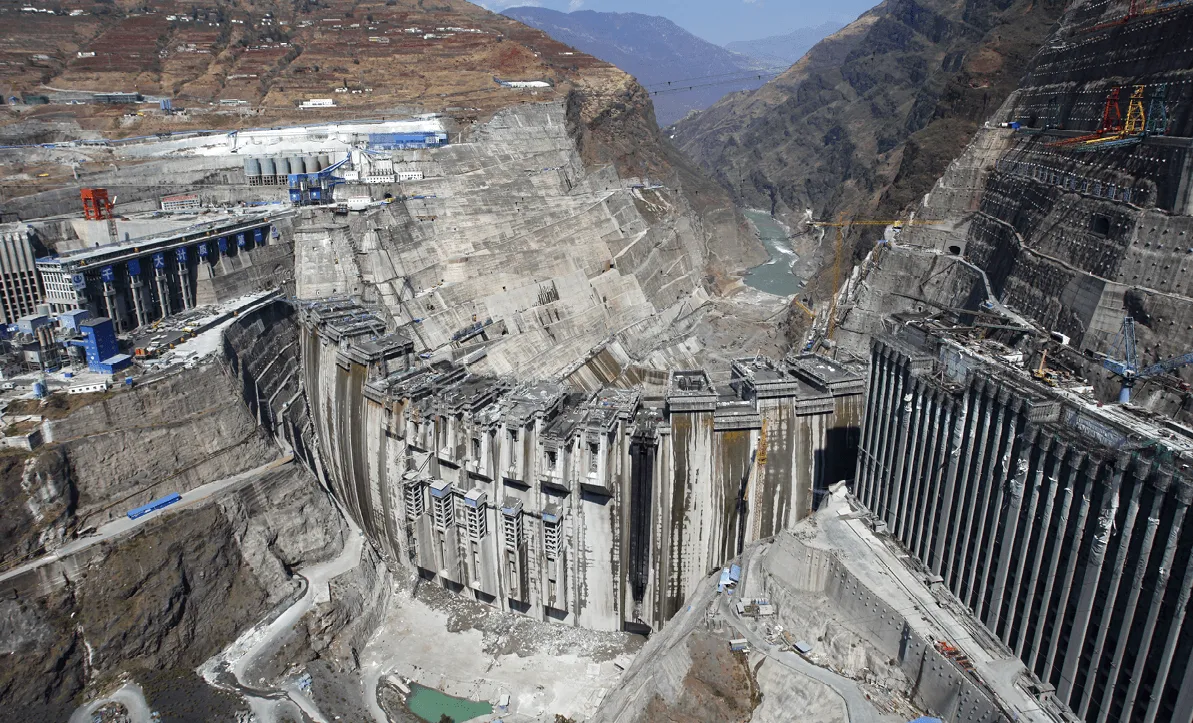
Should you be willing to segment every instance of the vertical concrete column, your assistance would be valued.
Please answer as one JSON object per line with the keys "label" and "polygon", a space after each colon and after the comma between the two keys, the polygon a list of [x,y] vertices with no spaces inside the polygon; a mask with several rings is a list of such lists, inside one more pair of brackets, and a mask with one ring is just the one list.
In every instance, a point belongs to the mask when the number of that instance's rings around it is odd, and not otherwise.
{"label": "vertical concrete column", "polygon": [[[1085,455],[1076,449],[1070,449],[1068,457],[1069,467],[1064,486],[1060,488],[1061,502],[1058,514],[1057,532],[1051,537],[1054,543],[1053,553],[1048,556],[1048,570],[1044,577],[1045,586],[1041,600],[1041,609],[1035,613],[1036,623],[1032,644],[1027,651],[1028,656],[1025,660],[1028,668],[1034,671],[1043,643],[1042,637],[1046,619],[1059,613],[1050,607],[1059,563],[1062,553],[1061,547],[1067,533],[1073,499],[1076,495],[1075,486],[1076,477],[1085,460]],[[1047,679],[1042,674],[1041,679]]]}
{"label": "vertical concrete column", "polygon": [[[989,627],[997,636],[1002,614],[1003,599],[1007,589],[1007,580],[1013,557],[1016,557],[1016,545],[1021,507],[1030,468],[1030,462],[1037,445],[1038,429],[1029,423],[1020,439],[1015,461],[1010,470],[1007,493],[1008,498],[1006,524],[1003,532],[998,566],[993,587],[989,616]],[[1017,557],[1022,560],[1030,540],[1030,529],[1019,548]],[[1041,452],[1037,462],[1037,470],[1042,469],[1045,453]],[[1011,589],[1012,599],[1016,598],[1017,590]],[[997,526],[992,535],[998,534]],[[1007,635],[1001,636],[1005,643]]]}
{"label": "vertical concrete column", "polygon": [[873,443],[873,430],[877,414],[881,380],[881,364],[880,343],[877,339],[871,342],[871,358],[861,437],[859,449],[854,495],[862,504],[866,504],[870,479],[873,468],[871,460],[871,450]]}
{"label": "vertical concrete column", "polygon": [[957,512],[953,518],[947,546],[948,552],[943,569],[939,574],[945,578],[945,584],[956,593],[954,586],[959,565],[957,557],[958,545],[967,508],[972,508],[966,504],[967,493],[972,481],[971,469],[973,468],[975,449],[979,426],[988,423],[990,397],[985,379],[975,381],[965,435],[964,451],[960,457],[955,489]]}
{"label": "vertical concrete column", "polygon": [[[1193,720],[1193,660],[1186,667],[1172,717],[1168,719],[1174,723]],[[1193,572],[1193,563],[1186,568],[1185,585],[1181,591],[1179,599],[1187,598],[1187,589],[1189,577]],[[1157,695],[1162,696],[1163,687],[1158,679],[1153,689],[1152,705],[1158,705]],[[1169,638],[1174,639],[1179,637],[1175,628],[1170,633]],[[1134,693],[1139,681],[1133,681],[1130,693]],[[1129,695],[1129,697],[1133,704],[1134,697]]]}
{"label": "vertical concrete column", "polygon": [[951,410],[947,407],[948,397],[943,391],[937,390],[931,395],[930,430],[926,454],[923,455],[918,475],[923,480],[924,490],[923,501],[919,504],[909,550],[922,562],[926,561],[926,555],[921,552],[923,544],[925,527],[929,520],[933,519],[939,506],[939,495],[938,484],[940,476],[941,460],[944,453],[940,430],[948,427]]}
{"label": "vertical concrete column", "polygon": [[923,380],[914,377],[909,379],[908,390],[904,397],[900,406],[900,428],[898,448],[892,479],[893,484],[891,504],[888,505],[889,515],[888,523],[893,537],[900,539],[900,532],[904,527],[902,518],[906,511],[909,492],[915,481],[906,473],[909,468],[908,455],[913,454],[919,443],[919,422],[923,406]]}
{"label": "vertical concrete column", "polygon": [[895,392],[896,372],[892,356],[894,352],[884,344],[879,355],[881,371],[881,385],[878,409],[873,430],[873,438],[870,451],[871,474],[869,485],[867,506],[875,515],[879,513],[878,505],[884,486],[889,483],[883,463],[886,446],[889,442],[887,431],[891,416],[892,402]]}
{"label": "vertical concrete column", "polygon": [[[1110,694],[1115,686],[1115,673],[1101,664],[1105,643],[1111,627],[1110,620],[1117,601],[1138,514],[1140,497],[1149,473],[1148,468],[1133,464],[1126,477],[1126,484],[1130,486],[1128,506],[1110,575],[1105,602],[1101,605],[1102,614],[1099,621],[1089,664],[1085,666],[1085,681],[1078,710],[1081,718],[1087,718],[1097,677],[1102,673],[1107,673],[1105,693]],[[1119,641],[1124,643],[1130,632],[1129,620],[1123,619],[1122,624],[1116,625]],[[1107,712],[1103,706],[1099,712],[1099,720],[1105,721]],[[1153,511],[1158,511],[1158,502],[1162,496],[1156,495]],[[1145,530],[1144,546],[1151,544],[1146,539],[1148,534]],[[1102,699],[1108,702],[1109,698],[1105,695]],[[1150,532],[1154,537],[1154,527]]]}
{"label": "vertical concrete column", "polygon": [[965,440],[965,432],[969,425],[971,403],[973,398],[972,393],[966,393],[961,400],[949,404],[954,411],[946,463],[947,467],[944,472],[940,516],[936,534],[928,536],[937,538],[926,547],[932,547],[930,568],[938,575],[943,577],[946,560],[943,553],[946,546],[951,545],[954,539],[949,533],[956,481],[961,462],[962,450]]}
{"label": "vertical concrete column", "polygon": [[[1118,492],[1105,477],[1114,475],[1113,469],[1106,475],[1095,464],[1094,474],[1087,475],[1090,483],[1081,496],[1081,507],[1077,512],[1077,524],[1072,548],[1069,552],[1069,561],[1061,587],[1061,602],[1057,608],[1056,624],[1052,629],[1052,640],[1049,644],[1045,669],[1047,678],[1051,678],[1053,669],[1056,669],[1056,656],[1061,645],[1061,632],[1064,627],[1070,592],[1073,591],[1073,581],[1077,574],[1077,561],[1080,556],[1086,530],[1086,520],[1089,516],[1090,497],[1098,488],[1105,488],[1106,492],[1102,496],[1104,512],[1108,502],[1113,499],[1114,505],[1118,506]],[[1090,543],[1089,557],[1086,563],[1086,574],[1091,569],[1101,570],[1102,560],[1106,553],[1105,539],[1100,554],[1095,548],[1103,531],[1100,526]],[[1073,675],[1065,670],[1065,661],[1061,660],[1061,680],[1056,687],[1058,697],[1064,705],[1069,705],[1069,693],[1073,688]],[[1086,633],[1075,624],[1069,635],[1070,648],[1075,642],[1079,645],[1086,639]],[[1074,620],[1081,619],[1082,596],[1077,601]],[[1104,531],[1109,534],[1109,524]]]}
{"label": "vertical concrete column", "polygon": [[132,277],[131,286],[134,306],[134,310],[138,327],[147,324],[147,318],[143,309],[143,291],[144,285],[139,275]]}
{"label": "vertical concrete column", "polygon": [[[1143,634],[1141,638],[1143,642],[1136,654],[1136,664],[1131,682],[1124,700],[1124,714],[1129,715],[1133,708],[1141,678],[1142,668],[1147,659],[1162,601],[1165,596],[1183,525],[1189,505],[1193,502],[1193,485],[1188,480],[1178,477],[1171,489],[1175,492],[1178,503],[1159,568],[1159,572]],[[1144,723],[1155,723],[1180,635],[1187,612],[1190,596],[1193,591],[1193,555],[1188,555],[1175,608],[1172,614],[1164,649],[1153,684]],[[1188,679],[1189,672],[1193,667],[1188,665],[1181,693],[1177,702],[1177,709],[1184,711],[1186,718],[1190,717],[1189,707],[1193,701],[1186,697],[1193,692],[1193,684]]]}
{"label": "vertical concrete column", "polygon": [[168,317],[171,313],[169,301],[169,294],[168,283],[163,269],[155,269],[155,280],[162,309],[162,318]]}
{"label": "vertical concrete column", "polygon": [[905,516],[903,535],[908,549],[913,551],[917,538],[917,532],[927,509],[934,504],[930,496],[930,477],[928,473],[930,461],[935,453],[935,429],[939,421],[940,410],[938,400],[938,391],[932,387],[925,387],[924,410],[920,425],[918,451],[914,464],[909,469],[908,473],[915,485],[916,494],[909,502],[908,512]]}
{"label": "vertical concrete column", "polygon": [[[1154,489],[1154,497],[1150,508],[1135,570],[1121,622],[1115,625],[1117,629],[1117,643],[1111,663],[1107,670],[1106,684],[1099,708],[1098,721],[1105,723],[1108,718],[1114,691],[1117,687],[1121,668],[1150,559],[1153,550],[1163,504],[1172,483],[1172,474],[1157,471],[1146,480]],[[1146,660],[1152,642],[1150,630],[1146,640],[1142,641],[1136,653]],[[1104,608],[1108,616],[1113,610],[1113,605],[1109,603]],[[1131,718],[1130,708],[1125,708],[1124,721]],[[1103,618],[1102,631],[1111,627]],[[1136,484],[1141,488],[1145,480],[1139,479]],[[1099,668],[1096,656],[1090,660]],[[1179,624],[1174,630],[1179,630]],[[1090,687],[1093,681],[1091,676]]]}
{"label": "vertical concrete column", "polygon": [[883,431],[885,427],[888,403],[892,392],[891,388],[893,383],[888,360],[888,349],[880,341],[875,344],[875,375],[877,379],[874,401],[868,404],[868,414],[872,416],[870,444],[867,450],[867,458],[868,470],[863,503],[866,508],[872,512],[876,511],[876,503],[879,487],[883,482],[883,474],[880,464],[880,449],[884,442]]}
{"label": "vertical concrete column", "polygon": [[[1049,433],[1037,437],[1038,457],[1029,497],[1028,508],[1024,517],[1026,525],[1023,535],[1023,545],[1017,557],[1015,575],[1006,619],[1007,627],[1002,638],[1005,644],[1016,649],[1016,655],[1022,655],[1021,649],[1027,626],[1026,622],[1020,626],[1018,641],[1012,643],[1011,634],[1015,624],[1019,598],[1023,596],[1026,602],[1025,617],[1029,614],[1035,586],[1043,556],[1043,535],[1048,531],[1052,499],[1055,495],[1057,456],[1049,454],[1055,439]],[[1034,531],[1036,510],[1038,506],[1046,470],[1051,482],[1051,493],[1046,493],[1046,506],[1041,518],[1040,541],[1032,546]],[[1024,589],[1024,575],[1028,558],[1033,560],[1031,578],[1028,586]]]}
{"label": "vertical concrete column", "polygon": [[189,270],[186,262],[182,260],[178,260],[178,272],[183,306],[184,310],[189,310],[192,304],[191,297],[189,274]]}
{"label": "vertical concrete column", "polygon": [[122,321],[116,314],[115,298],[116,294],[113,283],[105,280],[103,283],[104,293],[105,307],[108,318],[111,319],[115,329],[119,332],[123,331],[124,325]]}
{"label": "vertical concrete column", "polygon": [[900,419],[899,413],[902,403],[905,373],[902,355],[892,352],[891,367],[891,395],[885,416],[884,429],[881,434],[880,455],[878,459],[879,469],[879,480],[875,506],[872,510],[879,519],[886,520],[894,480],[891,472],[897,447],[897,437]]}
{"label": "vertical concrete column", "polygon": [[[975,513],[979,514],[978,525],[984,521],[988,502],[990,477],[989,470],[993,465],[993,458],[998,452],[1005,410],[1005,390],[1000,390],[992,385],[987,388],[987,402],[980,434],[980,440],[973,463],[971,475],[971,493],[967,507],[965,525],[959,538],[963,542],[958,562],[958,588],[954,591],[968,608],[973,609],[974,576],[977,566],[977,552],[970,561],[971,549],[980,550],[982,543],[980,531],[976,533]],[[990,430],[994,426],[994,440],[990,440]],[[992,422],[992,410],[996,421]],[[980,501],[984,496],[987,502]]]}
{"label": "vertical concrete column", "polygon": [[910,399],[904,403],[904,410],[911,416],[907,427],[905,447],[906,451],[897,462],[900,495],[896,502],[897,513],[895,517],[892,530],[894,535],[905,547],[907,543],[905,535],[910,517],[914,514],[916,498],[919,492],[919,481],[915,475],[915,469],[919,454],[924,443],[923,425],[925,418],[928,389],[921,378],[915,378],[909,395]]}
{"label": "vertical concrete column", "polygon": [[[1002,523],[1003,507],[1003,498],[1014,472],[1011,468],[1011,455],[1018,441],[1019,414],[1023,404],[1022,398],[1010,394],[1009,389],[999,395],[1000,413],[999,435],[992,449],[990,471],[985,483],[985,496],[983,500],[977,540],[979,546],[976,551],[974,593],[976,598],[974,603],[976,616],[982,620],[986,611],[985,602],[988,583],[994,566],[993,553]],[[987,520],[990,520],[989,541],[985,540]],[[1019,492],[1021,496],[1023,482],[1019,481]],[[1002,425],[1002,416],[1005,412],[1006,424]],[[990,625],[991,630],[995,630],[995,625]]]}

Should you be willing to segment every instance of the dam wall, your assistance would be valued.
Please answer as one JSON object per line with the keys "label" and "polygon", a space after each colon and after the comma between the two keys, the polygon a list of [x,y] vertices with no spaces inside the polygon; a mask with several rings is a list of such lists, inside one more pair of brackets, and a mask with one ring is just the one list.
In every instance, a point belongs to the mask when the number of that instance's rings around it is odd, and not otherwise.
{"label": "dam wall", "polygon": [[647,397],[637,389],[604,388],[588,393],[551,380],[534,382],[479,375],[454,364],[419,359],[407,334],[387,331],[385,321],[357,302],[344,299],[299,303],[299,364],[321,471],[335,495],[392,564],[405,565],[458,594],[539,619],[602,630],[655,629],[677,612],[700,580],[751,541],[774,535],[808,515],[826,486],[850,476],[838,460],[853,458],[862,410],[863,379],[840,365],[820,358],[744,359],[732,363],[729,385],[715,386],[704,370],[671,371],[665,397]]}
{"label": "dam wall", "polygon": [[1005,359],[1007,350],[993,341],[971,342],[924,321],[873,343],[870,393],[860,452],[855,494],[887,531],[1042,681],[1055,689],[1055,700],[1086,721],[1193,721],[1193,629],[1186,616],[1193,579],[1193,528],[1185,520],[1193,489],[1185,470],[1193,456],[1193,431],[1134,407],[1098,404],[1087,386],[1043,384]]}

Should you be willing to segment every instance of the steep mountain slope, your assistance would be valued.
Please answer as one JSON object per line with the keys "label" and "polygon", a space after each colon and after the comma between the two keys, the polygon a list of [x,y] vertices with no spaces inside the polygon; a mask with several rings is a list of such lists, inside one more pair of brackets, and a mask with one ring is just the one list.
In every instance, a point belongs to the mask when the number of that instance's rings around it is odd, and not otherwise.
{"label": "steep mountain slope", "polygon": [[[615,65],[636,77],[641,84],[652,88],[668,82],[727,75],[778,64],[772,61],[762,62],[704,41],[665,18],[635,13],[608,13],[589,11],[563,13],[541,7],[518,7],[505,10],[504,14],[545,32],[553,38]],[[759,87],[763,81],[756,78],[675,93],[666,93],[655,97],[656,114],[661,124],[669,125],[691,112],[709,107],[726,93]],[[709,81],[699,80],[684,83],[690,85]]]}
{"label": "steep mountain slope", "polygon": [[842,30],[819,43],[791,69],[759,90],[727,97],[708,110],[674,126],[675,141],[743,202],[789,216],[811,209],[815,215],[893,213],[920,197],[966,144],[976,128],[1006,97],[1064,8],[1058,0],[998,0],[886,0]]}
{"label": "steep mountain slope", "polygon": [[829,21],[816,26],[799,28],[789,33],[751,40],[729,42],[725,46],[728,50],[751,57],[769,66],[789,66],[795,64],[818,42],[842,29],[846,23]]}
{"label": "steep mountain slope", "polygon": [[[9,143],[31,138],[53,141],[65,136],[64,122],[74,118],[84,130],[129,136],[189,129],[253,127],[289,120],[309,122],[425,112],[448,113],[470,119],[525,100],[557,100],[579,85],[601,93],[614,94],[624,75],[602,61],[574,51],[536,30],[462,0],[380,0],[364,3],[330,0],[320,3],[287,3],[271,0],[236,6],[163,0],[148,8],[132,2],[99,4],[78,14],[22,12],[18,5],[0,5],[0,62],[4,62],[4,95],[28,98],[29,104],[9,105],[0,123],[17,127],[1,134]],[[139,92],[148,102],[132,114],[128,105],[91,102],[93,92]],[[551,87],[515,88],[501,86],[495,79],[545,81]],[[311,98],[334,98],[335,107],[301,110],[298,104]],[[157,112],[157,98],[172,98],[175,113],[168,115]]]}

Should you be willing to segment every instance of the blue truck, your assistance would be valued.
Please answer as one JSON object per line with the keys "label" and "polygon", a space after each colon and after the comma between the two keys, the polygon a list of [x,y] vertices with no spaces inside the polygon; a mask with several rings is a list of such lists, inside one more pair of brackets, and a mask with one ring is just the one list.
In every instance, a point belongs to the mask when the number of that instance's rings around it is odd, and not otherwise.
{"label": "blue truck", "polygon": [[181,494],[176,493],[171,494],[150,502],[144,505],[132,509],[127,512],[127,516],[131,519],[135,520],[156,510],[161,509],[182,500]]}

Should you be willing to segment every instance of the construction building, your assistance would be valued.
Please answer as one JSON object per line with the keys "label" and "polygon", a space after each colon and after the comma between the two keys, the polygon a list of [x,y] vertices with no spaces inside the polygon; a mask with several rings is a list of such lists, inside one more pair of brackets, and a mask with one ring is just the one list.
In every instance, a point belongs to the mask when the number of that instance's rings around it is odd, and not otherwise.
{"label": "construction building", "polygon": [[[607,388],[586,394],[558,381],[523,381],[474,375],[453,364],[412,365],[413,342],[404,333],[390,334],[380,319],[354,301],[328,300],[302,305],[304,382],[312,409],[337,411],[311,419],[329,483],[345,506],[394,562],[417,567],[425,578],[499,608],[596,629],[655,629],[680,610],[695,584],[750,542],[772,536],[810,514],[819,491],[851,474],[865,385],[861,376],[820,357],[792,357],[780,363],[759,357],[734,361],[729,384],[717,386],[703,370],[672,371],[663,397],[649,397],[637,389]],[[481,324],[477,334],[497,333]],[[353,458],[375,460],[362,467]]]}
{"label": "construction building", "polygon": [[13,324],[21,317],[34,313],[42,295],[42,289],[36,267],[31,230],[18,228],[0,230],[0,324]]}
{"label": "construction building", "polygon": [[132,358],[127,354],[120,353],[113,323],[108,317],[84,320],[78,324],[78,332],[82,335],[82,339],[70,342],[72,346],[80,346],[84,351],[89,370],[96,373],[111,374],[131,366]]}
{"label": "construction building", "polygon": [[198,209],[202,206],[200,200],[197,195],[189,193],[164,196],[161,199],[161,210],[169,212],[178,212],[193,211]]}
{"label": "construction building", "polygon": [[1054,700],[1085,720],[1143,723],[1193,720],[1193,626],[1185,619],[1193,581],[1193,525],[1185,521],[1193,490],[1187,469],[1193,458],[1193,430],[1137,408],[1098,403],[1089,384],[1076,380],[1046,383],[1024,369],[1022,353],[992,340],[977,340],[954,331],[954,324],[905,319],[896,333],[873,341],[867,409],[853,494],[873,513],[876,525],[898,540],[934,581],[954,596],[1038,678],[1037,685],[1054,688]]}
{"label": "construction building", "polygon": [[55,313],[87,308],[93,316],[111,319],[119,332],[127,331],[179,311],[214,300],[215,292],[211,287],[222,267],[236,268],[252,263],[254,253],[276,241],[277,234],[274,222],[289,212],[255,212],[235,215],[164,234],[141,237],[97,247],[67,252],[36,260],[36,267],[45,289],[45,301]]}
{"label": "construction building", "polygon": [[439,148],[448,143],[448,135],[443,132],[408,132],[404,133],[368,133],[368,148],[375,150],[418,150]]}

